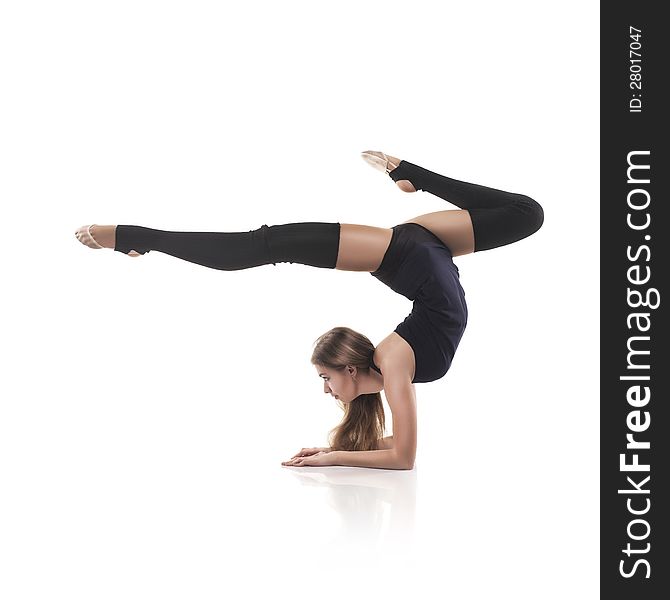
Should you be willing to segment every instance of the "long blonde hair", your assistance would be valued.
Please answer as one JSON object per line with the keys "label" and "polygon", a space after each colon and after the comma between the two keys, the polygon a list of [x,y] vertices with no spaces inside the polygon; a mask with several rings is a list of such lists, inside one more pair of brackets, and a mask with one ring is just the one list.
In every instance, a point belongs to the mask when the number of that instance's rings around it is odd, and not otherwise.
{"label": "long blonde hair", "polygon": [[[329,444],[335,450],[360,451],[377,449],[385,431],[385,417],[381,394],[379,392],[370,394],[361,394],[349,403],[337,402],[345,413],[340,424],[329,432]],[[311,359],[312,365],[321,365],[330,369],[342,370],[350,364],[365,372],[369,372],[375,347],[367,337],[347,327],[335,327],[320,336],[315,342],[315,346]]]}

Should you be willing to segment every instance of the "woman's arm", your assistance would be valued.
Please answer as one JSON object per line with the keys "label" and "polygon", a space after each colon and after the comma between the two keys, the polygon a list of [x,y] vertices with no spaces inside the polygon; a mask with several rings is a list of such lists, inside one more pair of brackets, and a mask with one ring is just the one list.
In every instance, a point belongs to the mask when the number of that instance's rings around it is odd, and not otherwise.
{"label": "woman's arm", "polygon": [[328,464],[332,466],[344,466],[367,467],[373,468],[411,470],[414,465],[406,461],[392,449],[387,450],[355,451],[334,451],[328,455]]}
{"label": "woman's arm", "polygon": [[[415,460],[417,440],[416,398],[413,384],[407,371],[402,364],[391,364],[387,363],[381,366],[384,376],[384,389],[393,417],[393,435],[380,441],[384,443],[384,449],[368,451],[335,451],[329,454],[329,459],[333,465],[385,468],[390,469],[413,469]],[[386,440],[390,441],[390,447],[386,448]]]}

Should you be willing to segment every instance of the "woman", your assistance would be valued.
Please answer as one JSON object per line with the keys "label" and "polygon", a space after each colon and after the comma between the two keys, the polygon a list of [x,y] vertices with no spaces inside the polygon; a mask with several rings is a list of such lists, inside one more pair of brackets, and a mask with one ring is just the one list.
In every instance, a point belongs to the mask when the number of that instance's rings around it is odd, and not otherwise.
{"label": "woman", "polygon": [[[345,327],[333,328],[317,339],[311,360],[324,384],[324,391],[339,400],[344,411],[343,421],[331,433],[329,448],[304,448],[283,465],[292,466],[340,465],[394,469],[413,469],[416,451],[416,402],[414,384],[434,381],[445,376],[467,323],[467,308],[453,257],[502,246],[525,238],[541,228],[544,217],[542,207],[529,197],[451,179],[381,152],[367,151],[361,156],[373,166],[387,173],[404,192],[427,191],[457,206],[461,210],[446,210],[422,215],[388,229],[363,225],[309,222],[267,226],[248,232],[215,233],[163,231],[135,226],[84,226],[75,233],[79,241],[92,248],[110,248],[136,257],[153,249],[214,269],[235,270],[280,262],[296,262],[317,267],[353,271],[367,271],[396,292],[413,301],[413,311],[376,348],[366,336]],[[380,392],[384,389],[393,417],[393,435],[383,439],[384,413]]]}

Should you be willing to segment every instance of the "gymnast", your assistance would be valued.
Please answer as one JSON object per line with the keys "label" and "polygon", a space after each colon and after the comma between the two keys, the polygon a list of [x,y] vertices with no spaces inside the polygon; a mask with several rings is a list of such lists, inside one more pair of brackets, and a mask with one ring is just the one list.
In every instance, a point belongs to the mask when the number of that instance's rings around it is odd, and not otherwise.
{"label": "gymnast", "polygon": [[[417,441],[417,425],[415,383],[433,382],[445,376],[466,327],[468,312],[454,257],[495,248],[529,237],[543,225],[544,213],[539,203],[527,196],[455,180],[378,151],[364,151],[361,156],[372,166],[388,175],[403,192],[426,191],[460,208],[424,214],[389,228],[343,223],[305,222],[275,225],[245,232],[173,232],[131,225],[92,225],[80,227],[75,234],[80,242],[93,249],[109,248],[136,257],[153,250],[213,269],[230,271],[283,262],[298,263],[321,268],[368,272],[395,292],[413,301],[411,313],[375,347],[365,335],[346,327],[334,327],[316,339],[310,362],[323,382],[323,391],[335,397],[344,413],[340,424],[329,432],[329,447],[303,448],[282,465],[296,467],[337,465],[389,469],[414,469]],[[393,435],[385,437],[385,415],[380,391],[384,390],[393,418]]]}

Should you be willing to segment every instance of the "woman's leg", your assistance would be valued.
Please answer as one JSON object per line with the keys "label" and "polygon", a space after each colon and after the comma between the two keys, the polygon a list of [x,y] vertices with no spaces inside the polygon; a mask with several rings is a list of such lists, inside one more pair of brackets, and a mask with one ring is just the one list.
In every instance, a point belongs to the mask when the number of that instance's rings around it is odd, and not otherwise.
{"label": "woman's leg", "polygon": [[154,250],[194,263],[211,268],[228,271],[246,269],[278,262],[294,262],[322,268],[335,268],[338,252],[340,223],[303,222],[268,226],[264,225],[257,229],[244,232],[184,232],[166,231],[131,225],[120,225],[116,226],[115,250],[126,253],[133,249],[141,254]]}
{"label": "woman's leg", "polygon": [[391,240],[393,229],[363,225],[351,224],[342,224],[340,234],[340,245],[336,269],[350,271],[365,271],[372,272],[378,269]]}
{"label": "woman's leg", "polygon": [[417,223],[428,229],[442,241],[450,250],[454,257],[469,254],[475,252],[475,241],[473,225],[470,213],[466,210],[447,210],[419,215],[403,223]]}
{"label": "woman's leg", "polygon": [[258,229],[246,232],[182,232],[166,231],[131,225],[105,226],[91,226],[92,243],[78,234],[78,239],[91,247],[99,245],[125,253],[134,251],[142,255],[152,250],[159,251],[187,261],[211,268],[223,270],[238,270],[279,262],[295,262],[317,267],[354,271],[375,271],[379,266],[392,236],[392,230],[362,225],[331,223],[306,222],[270,226],[264,225]]}
{"label": "woman's leg", "polygon": [[441,211],[420,216],[406,222],[416,222],[428,228],[444,242],[453,251],[454,255],[491,249],[514,242],[529,236],[540,228],[544,219],[543,210],[539,203],[527,196],[452,179],[430,171],[412,163],[402,160],[397,168],[390,171],[389,176],[396,182],[409,181],[416,190],[423,190],[433,194],[457,206],[463,210]]}

